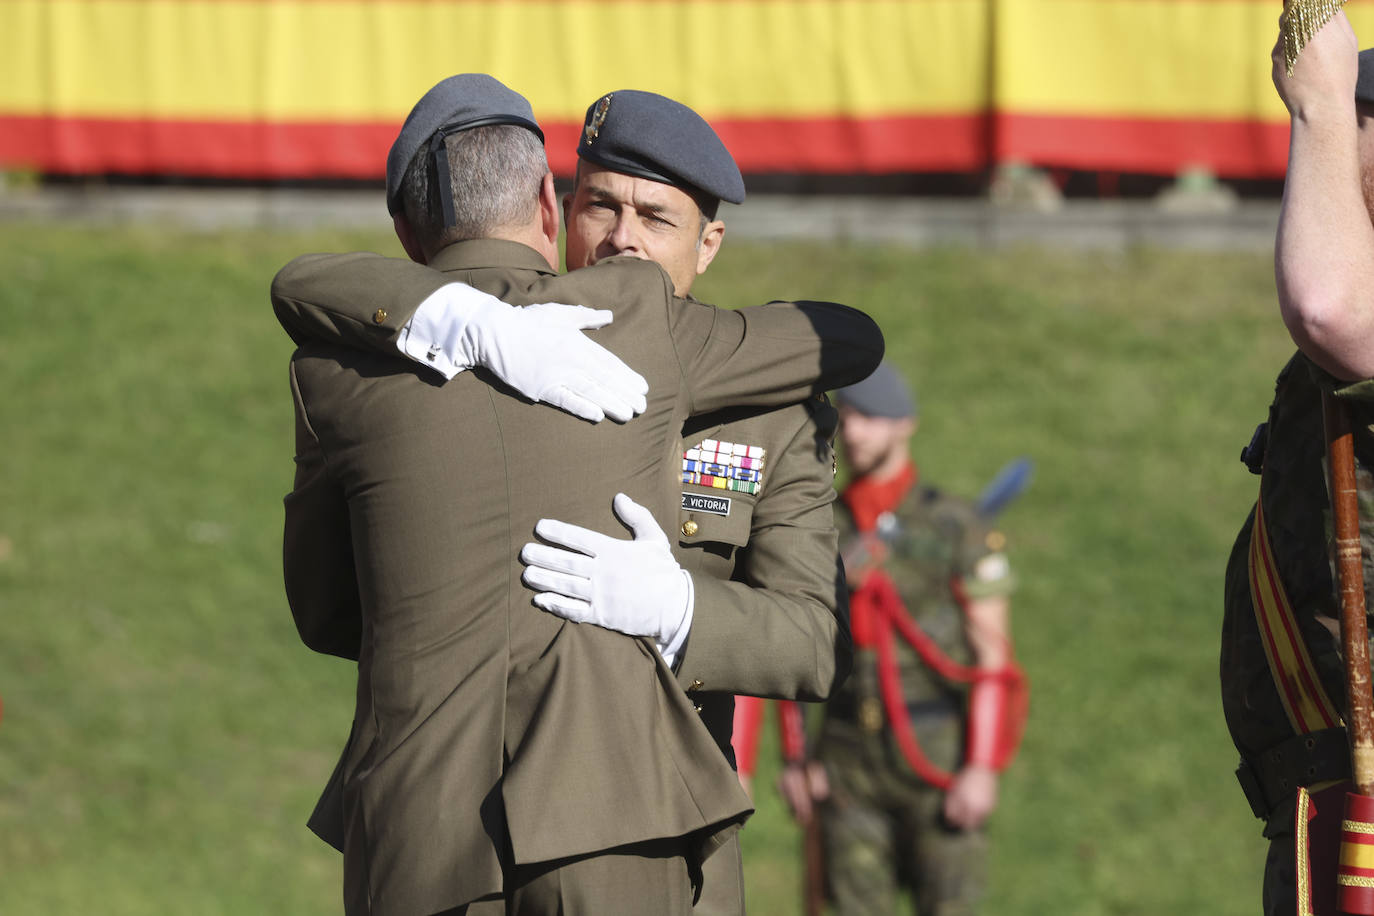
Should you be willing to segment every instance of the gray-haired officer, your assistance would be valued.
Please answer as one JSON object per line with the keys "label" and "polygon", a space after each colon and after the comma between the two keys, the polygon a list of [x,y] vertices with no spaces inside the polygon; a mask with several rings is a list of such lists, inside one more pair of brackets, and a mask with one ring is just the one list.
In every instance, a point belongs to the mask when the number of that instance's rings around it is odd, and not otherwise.
{"label": "gray-haired officer", "polygon": [[[534,601],[554,614],[628,633],[645,633],[647,623],[664,617],[665,596],[683,596],[681,624],[661,649],[675,660],[677,679],[728,758],[734,693],[822,700],[848,672],[851,647],[832,511],[835,411],[815,398],[779,410],[734,409],[692,418],[684,428],[672,484],[680,510],[665,534],[652,517],[624,518],[636,536],[626,541],[560,522],[542,521],[536,531],[548,543],[525,546],[526,582],[539,591]],[[715,217],[719,200],[740,202],[745,190],[737,166],[712,129],[688,107],[652,93],[618,90],[591,104],[580,140],[577,186],[562,202],[568,226],[566,262],[578,268],[620,255],[652,260],[663,266],[668,289],[684,297],[718,251],[725,227]],[[363,264],[344,259],[331,266],[335,290],[347,294],[327,302],[311,301],[315,291],[289,265],[274,282],[279,317],[296,338],[340,337],[375,348],[381,335],[366,335],[370,312],[380,297],[389,303],[386,323],[405,326],[403,350],[414,359],[444,368],[465,361],[450,351],[451,303],[440,290],[419,302],[390,295],[397,288],[415,289],[416,264],[374,258]],[[698,913],[742,913],[743,885],[737,841],[705,862]],[[672,339],[678,352],[697,353],[710,340],[689,334]],[[674,561],[666,570],[657,551],[670,539]]]}

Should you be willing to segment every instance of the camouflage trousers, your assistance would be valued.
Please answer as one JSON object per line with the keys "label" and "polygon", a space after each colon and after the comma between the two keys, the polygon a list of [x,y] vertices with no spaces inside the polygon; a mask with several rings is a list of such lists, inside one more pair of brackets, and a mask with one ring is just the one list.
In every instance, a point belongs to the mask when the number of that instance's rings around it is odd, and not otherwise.
{"label": "camouflage trousers", "polygon": [[988,842],[985,831],[961,831],[948,826],[942,815],[944,792],[918,782],[902,761],[886,760],[879,766],[870,755],[833,754],[824,759],[831,788],[830,798],[820,809],[830,895],[840,916],[897,913],[899,887],[909,887],[919,916],[960,916],[975,913],[985,891]]}

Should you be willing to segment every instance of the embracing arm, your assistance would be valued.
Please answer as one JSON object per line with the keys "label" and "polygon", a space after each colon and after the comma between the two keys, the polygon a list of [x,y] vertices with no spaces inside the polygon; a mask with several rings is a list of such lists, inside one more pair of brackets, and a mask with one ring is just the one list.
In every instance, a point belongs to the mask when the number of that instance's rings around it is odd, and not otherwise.
{"label": "embracing arm", "polygon": [[276,274],[271,285],[271,301],[278,320],[297,345],[313,340],[336,343],[395,355],[400,349],[400,336],[421,303],[450,282],[443,274],[413,262],[367,253],[307,254],[293,259]]}
{"label": "embracing arm", "polygon": [[857,382],[871,374],[881,360],[884,350],[883,334],[874,320],[863,312],[844,305],[816,301],[776,302],[736,310],[720,309],[691,300],[674,299],[670,319],[674,343],[691,398],[691,413],[700,414],[731,406],[779,406],[803,401],[816,394]]}
{"label": "embracing arm", "polygon": [[596,423],[607,416],[623,423],[645,409],[646,380],[581,332],[611,324],[611,312],[555,303],[516,307],[418,263],[366,253],[304,255],[287,264],[273,279],[271,298],[278,320],[298,345],[312,339],[403,356],[437,371],[448,379],[467,368],[483,367],[524,396]]}
{"label": "embracing arm", "polygon": [[292,364],[291,381],[296,411],[296,468],[294,488],[284,501],[283,566],[287,598],[302,642],[315,651],[357,661],[361,645],[361,613],[352,548],[349,510],[341,488],[329,473],[324,454],[310,425]]}
{"label": "embracing arm", "polygon": [[1360,140],[1354,96],[1358,64],[1358,43],[1344,12],[1339,12],[1308,44],[1287,76],[1281,38],[1273,53],[1273,80],[1291,116],[1290,153],[1275,248],[1275,277],[1282,316],[1296,344],[1309,358],[1336,377],[1348,380],[1374,377],[1374,230],[1362,189]]}

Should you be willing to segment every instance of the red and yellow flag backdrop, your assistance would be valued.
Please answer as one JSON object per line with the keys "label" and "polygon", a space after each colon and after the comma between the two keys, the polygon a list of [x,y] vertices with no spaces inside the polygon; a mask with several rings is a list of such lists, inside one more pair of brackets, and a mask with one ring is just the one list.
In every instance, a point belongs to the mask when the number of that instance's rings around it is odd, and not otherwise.
{"label": "red and yellow flag backdrop", "polygon": [[[1272,0],[696,0],[0,0],[0,166],[63,173],[167,173],[255,178],[310,177],[377,178],[400,121],[424,89],[453,72],[488,71],[528,96],[548,135],[551,162],[561,175],[571,171],[576,133],[587,105],[609,90],[638,87],[689,103],[715,125],[745,172],[873,173],[971,170],[1012,159],[1050,166],[1169,173],[1195,165],[1234,177],[1281,175],[1286,156],[1287,120],[1270,82],[1268,57],[1281,4]],[[1357,3],[1349,11],[1357,32],[1374,38],[1374,16]]]}

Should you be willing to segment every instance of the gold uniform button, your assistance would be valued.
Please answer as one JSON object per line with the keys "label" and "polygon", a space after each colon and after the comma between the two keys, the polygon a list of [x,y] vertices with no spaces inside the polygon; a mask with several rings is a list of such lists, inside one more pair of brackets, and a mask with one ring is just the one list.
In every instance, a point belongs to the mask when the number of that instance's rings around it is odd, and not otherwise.
{"label": "gold uniform button", "polygon": [[699,526],[697,522],[689,519],[682,524],[681,529],[683,535],[690,537],[694,536],[699,530]]}
{"label": "gold uniform button", "polygon": [[702,712],[703,708],[701,705],[694,705],[694,710],[699,714]]}
{"label": "gold uniform button", "polygon": [[701,689],[704,685],[702,681],[695,678],[687,689],[688,692],[692,692]]}
{"label": "gold uniform button", "polygon": [[384,323],[389,315],[385,308],[378,308],[372,317],[375,324],[380,325]]}

